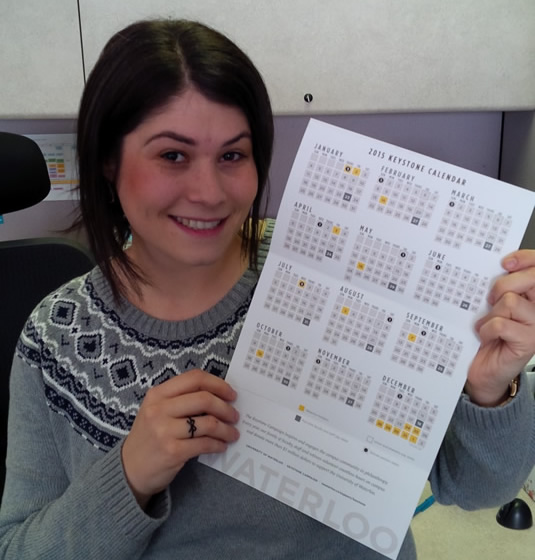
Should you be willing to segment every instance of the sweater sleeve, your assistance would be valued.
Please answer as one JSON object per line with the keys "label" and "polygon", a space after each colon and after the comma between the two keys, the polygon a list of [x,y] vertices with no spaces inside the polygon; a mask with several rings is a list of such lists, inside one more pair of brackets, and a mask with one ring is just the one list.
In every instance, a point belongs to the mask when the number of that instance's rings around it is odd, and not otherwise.
{"label": "sweater sleeve", "polygon": [[51,425],[40,371],[27,363],[19,356],[15,356],[10,382],[10,402],[6,483],[0,513],[0,559],[42,559],[67,560],[112,558],[116,560],[140,558],[155,531],[169,516],[169,495],[165,492],[155,498],[149,515],[140,509],[127,484],[122,466],[120,443],[96,460],[82,476],[69,480],[58,452]]}
{"label": "sweater sleeve", "polygon": [[502,505],[513,499],[526,481],[535,462],[535,401],[530,393],[526,375],[522,373],[518,395],[504,407],[484,408],[470,402],[467,396],[463,395],[458,404],[429,478],[434,495],[439,502],[447,505],[454,504],[468,510]]}

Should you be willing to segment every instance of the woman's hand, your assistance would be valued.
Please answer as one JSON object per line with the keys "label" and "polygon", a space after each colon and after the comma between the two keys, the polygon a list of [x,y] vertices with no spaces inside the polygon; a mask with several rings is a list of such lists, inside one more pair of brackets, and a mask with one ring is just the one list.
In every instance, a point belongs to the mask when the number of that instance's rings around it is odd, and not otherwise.
{"label": "woman's hand", "polygon": [[491,311],[476,323],[475,327],[480,339],[481,345],[470,367],[465,390],[472,401],[482,406],[497,406],[507,398],[510,383],[519,373],[535,353],[535,250],[519,250],[505,257],[501,265],[510,273],[502,276],[496,281],[490,292],[488,300],[492,307]]}
{"label": "woman's hand", "polygon": [[216,453],[224,451],[229,443],[238,439],[239,433],[233,425],[238,419],[238,413],[230,404],[236,397],[235,391],[223,380],[202,370],[191,370],[150,389],[146,394],[130,432],[123,444],[122,459],[127,480],[141,507],[145,507],[151,496],[165,489],[189,459],[204,453]]}

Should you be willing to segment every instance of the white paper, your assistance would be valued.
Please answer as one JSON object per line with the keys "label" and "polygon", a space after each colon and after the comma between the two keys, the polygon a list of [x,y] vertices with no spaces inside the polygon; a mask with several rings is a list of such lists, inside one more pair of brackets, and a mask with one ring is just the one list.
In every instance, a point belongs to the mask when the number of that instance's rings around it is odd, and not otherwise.
{"label": "white paper", "polygon": [[390,558],[396,558],[461,391],[470,362],[479,347],[472,324],[487,311],[486,295],[496,276],[503,273],[499,260],[519,245],[533,209],[535,193],[312,119],[301,142],[283,197],[270,250],[226,379],[239,393],[236,405],[241,414],[239,439],[225,454],[200,457],[201,461],[309,515]]}
{"label": "white paper", "polygon": [[75,189],[79,182],[77,173],[76,162],[76,135],[72,133],[64,134],[47,134],[25,135],[37,143],[42,152],[46,162],[51,184],[50,192],[45,200],[48,201],[71,200],[77,198],[77,192]]}

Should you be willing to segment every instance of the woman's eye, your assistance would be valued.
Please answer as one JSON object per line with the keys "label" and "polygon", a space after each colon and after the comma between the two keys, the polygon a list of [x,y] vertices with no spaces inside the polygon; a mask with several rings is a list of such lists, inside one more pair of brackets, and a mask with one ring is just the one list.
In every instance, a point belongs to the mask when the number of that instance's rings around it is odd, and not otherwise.
{"label": "woman's eye", "polygon": [[175,151],[169,151],[162,154],[161,157],[166,160],[174,162],[178,162],[183,160],[184,158],[183,154],[179,152]]}
{"label": "woman's eye", "polygon": [[238,152],[228,152],[224,154],[223,153],[222,159],[225,161],[237,161],[242,158],[242,154]]}

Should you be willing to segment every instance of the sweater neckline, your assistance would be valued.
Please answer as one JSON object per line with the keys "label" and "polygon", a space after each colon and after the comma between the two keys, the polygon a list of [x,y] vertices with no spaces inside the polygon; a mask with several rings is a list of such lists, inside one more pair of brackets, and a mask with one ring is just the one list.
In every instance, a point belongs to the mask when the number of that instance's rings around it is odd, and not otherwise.
{"label": "sweater neckline", "polygon": [[[125,298],[121,297],[119,306],[114,300],[111,287],[98,266],[90,272],[88,278],[94,289],[96,297],[101,300],[103,306],[101,310],[111,315],[122,323],[123,327],[131,328],[148,337],[154,337],[161,340],[172,340],[188,338],[204,334],[215,328],[224,321],[241,311],[245,314],[266,258],[270,243],[272,230],[274,223],[269,223],[266,233],[260,244],[258,258],[258,273],[248,267],[240,278],[221,300],[209,309],[198,315],[188,319],[176,321],[165,320],[154,317],[141,310]],[[246,304],[245,310],[240,309]]]}

